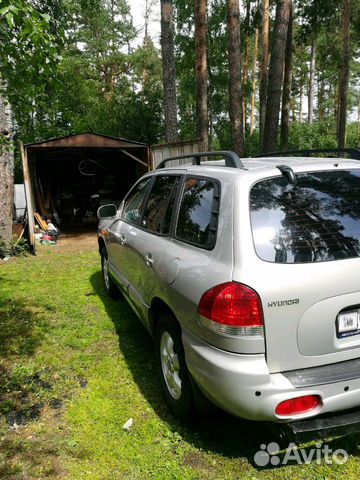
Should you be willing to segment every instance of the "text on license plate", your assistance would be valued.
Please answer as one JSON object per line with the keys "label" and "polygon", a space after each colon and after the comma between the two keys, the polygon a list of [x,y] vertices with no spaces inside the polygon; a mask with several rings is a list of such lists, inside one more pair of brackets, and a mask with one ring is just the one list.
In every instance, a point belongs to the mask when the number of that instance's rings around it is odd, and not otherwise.
{"label": "text on license plate", "polygon": [[341,336],[346,336],[355,334],[360,333],[360,316],[358,310],[353,310],[339,313],[338,318],[337,325],[338,329],[338,333]]}

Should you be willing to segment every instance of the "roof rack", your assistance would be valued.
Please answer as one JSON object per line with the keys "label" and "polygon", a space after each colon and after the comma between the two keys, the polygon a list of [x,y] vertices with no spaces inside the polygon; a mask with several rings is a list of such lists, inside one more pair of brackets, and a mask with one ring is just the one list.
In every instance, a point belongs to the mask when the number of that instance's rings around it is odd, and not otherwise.
{"label": "roof rack", "polygon": [[349,155],[351,159],[360,160],[360,149],[352,148],[327,148],[325,149],[307,149],[295,150],[276,152],[267,153],[256,155],[256,158],[265,157],[283,156],[286,155],[302,154],[304,156],[309,157],[313,154],[332,153],[345,153]]}
{"label": "roof rack", "polygon": [[232,151],[212,151],[210,152],[199,152],[177,156],[171,157],[164,160],[157,166],[157,170],[158,169],[164,168],[165,164],[171,161],[179,160],[188,158],[192,158],[192,165],[201,165],[201,157],[217,157],[219,156],[225,158],[225,166],[235,168],[245,169],[245,167],[236,153]]}

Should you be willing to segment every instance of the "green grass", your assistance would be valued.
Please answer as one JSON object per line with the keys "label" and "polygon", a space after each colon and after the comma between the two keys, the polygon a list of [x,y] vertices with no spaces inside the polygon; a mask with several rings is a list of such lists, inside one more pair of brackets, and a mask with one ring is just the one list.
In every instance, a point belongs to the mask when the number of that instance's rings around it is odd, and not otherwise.
{"label": "green grass", "polygon": [[[273,441],[262,425],[242,421],[218,411],[191,424],[178,421],[169,414],[162,401],[156,377],[152,341],[124,300],[112,301],[103,294],[98,254],[92,253],[59,255],[44,247],[38,257],[20,258],[0,266],[0,479],[32,479],[65,478],[70,480],[85,479],[152,479],[156,480],[179,479],[289,479],[294,480],[359,479],[359,440],[355,437],[334,440],[328,444],[332,449],[343,448],[351,455],[349,461],[343,466],[316,464],[265,469],[255,468],[253,458],[261,444]],[[24,425],[9,427],[7,420],[15,413],[21,413]],[[130,417],[135,420],[130,432],[123,431],[122,426]]]}

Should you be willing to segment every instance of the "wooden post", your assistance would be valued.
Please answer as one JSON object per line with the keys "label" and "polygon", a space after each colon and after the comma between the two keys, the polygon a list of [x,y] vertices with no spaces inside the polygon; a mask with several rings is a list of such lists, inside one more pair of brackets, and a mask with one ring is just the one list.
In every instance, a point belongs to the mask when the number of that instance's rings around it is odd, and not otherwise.
{"label": "wooden post", "polygon": [[28,222],[29,234],[29,242],[32,249],[33,253],[35,253],[35,238],[34,227],[35,229],[34,215],[35,211],[34,206],[34,201],[32,187],[31,178],[28,161],[27,152],[22,142],[20,142],[20,147],[23,169],[24,182],[26,199],[27,209]]}

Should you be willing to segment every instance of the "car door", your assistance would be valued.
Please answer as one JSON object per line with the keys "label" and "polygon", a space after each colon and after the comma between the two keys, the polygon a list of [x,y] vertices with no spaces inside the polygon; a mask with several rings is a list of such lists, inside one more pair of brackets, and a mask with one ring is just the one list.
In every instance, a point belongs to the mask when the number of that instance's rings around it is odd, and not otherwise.
{"label": "car door", "polygon": [[157,281],[161,281],[165,273],[159,266],[159,260],[169,244],[169,234],[172,215],[176,194],[181,181],[181,176],[178,174],[166,174],[162,175],[156,175],[138,226],[129,226],[127,241],[128,249],[129,294],[136,309],[145,316],[145,311],[151,298],[151,294]]}
{"label": "car door", "polygon": [[134,225],[138,224],[141,217],[141,213],[149,191],[150,185],[152,181],[152,177],[146,177],[138,182],[130,191],[125,198],[118,218],[114,222],[109,230],[108,252],[110,269],[123,287],[128,288],[130,281],[131,259],[129,254],[128,239],[130,238]]}

